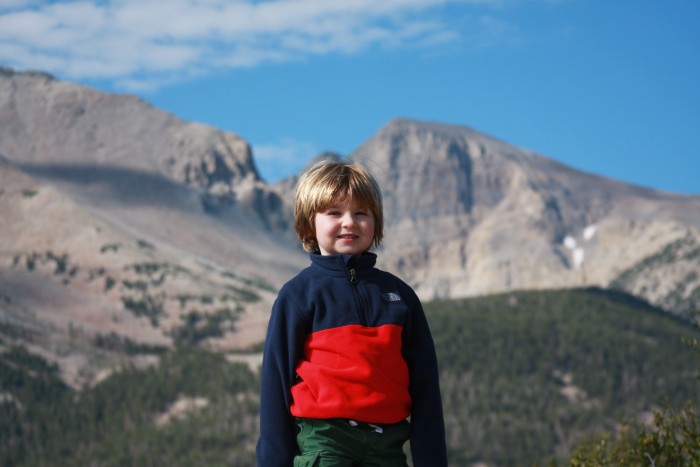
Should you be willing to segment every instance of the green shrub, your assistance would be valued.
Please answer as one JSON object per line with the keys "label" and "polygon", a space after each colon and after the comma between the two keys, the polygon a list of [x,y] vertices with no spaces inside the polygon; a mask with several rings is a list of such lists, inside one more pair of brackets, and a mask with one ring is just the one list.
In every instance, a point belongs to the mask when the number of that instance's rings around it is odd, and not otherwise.
{"label": "green shrub", "polygon": [[[692,400],[682,408],[677,410],[665,404],[662,410],[654,410],[654,419],[650,427],[638,422],[624,423],[614,436],[607,433],[592,436],[575,449],[569,461],[570,467],[633,465],[666,466],[679,466],[696,467],[700,466],[700,436],[699,415]],[[695,352],[700,362],[700,345],[696,338],[685,341]]]}

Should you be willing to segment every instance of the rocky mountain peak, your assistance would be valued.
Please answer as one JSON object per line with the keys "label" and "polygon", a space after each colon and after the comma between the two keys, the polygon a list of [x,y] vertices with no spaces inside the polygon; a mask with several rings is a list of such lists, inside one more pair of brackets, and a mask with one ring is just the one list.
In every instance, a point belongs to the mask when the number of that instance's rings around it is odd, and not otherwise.
{"label": "rocky mountain peak", "polygon": [[[696,248],[700,243],[700,199],[661,192],[631,185],[573,169],[543,156],[516,147],[466,127],[400,118],[389,123],[350,156],[371,168],[383,189],[387,222],[386,243],[383,248],[387,268],[408,279],[424,297],[456,297],[523,288],[540,288],[542,284],[564,287],[588,285],[607,286],[626,270],[644,267],[644,259],[658,253],[659,243],[631,242],[628,235],[655,236],[660,244],[669,245],[687,238]],[[689,271],[700,266],[696,258],[682,267],[684,294],[691,294],[700,283]]]}
{"label": "rocky mountain peak", "polygon": [[[17,332],[7,341],[24,340],[47,354],[70,347],[61,367],[87,373],[97,341],[121,348],[135,345],[168,346],[184,337],[216,349],[242,348],[263,341],[269,310],[277,288],[309,262],[291,228],[295,176],[271,186],[260,179],[250,146],[242,137],[201,124],[184,121],[134,97],[100,92],[37,72],[20,72],[0,68],[0,236],[0,318]],[[398,118],[389,122],[348,157],[368,166],[383,189],[386,232],[377,263],[410,283],[422,299],[453,298],[526,289],[597,286],[623,289],[684,317],[700,307],[700,197],[661,192],[586,173],[463,126]],[[313,160],[341,157],[330,151]]]}
{"label": "rocky mountain peak", "polygon": [[111,165],[119,168],[161,175],[203,190],[212,195],[230,195],[240,183],[260,181],[260,177],[253,161],[249,144],[239,136],[197,123],[187,122],[157,109],[140,99],[130,96],[105,93],[79,85],[55,80],[48,75],[32,72],[15,72],[6,68],[0,76],[0,123],[4,136],[0,144],[0,151],[23,164],[43,167],[59,165]]}

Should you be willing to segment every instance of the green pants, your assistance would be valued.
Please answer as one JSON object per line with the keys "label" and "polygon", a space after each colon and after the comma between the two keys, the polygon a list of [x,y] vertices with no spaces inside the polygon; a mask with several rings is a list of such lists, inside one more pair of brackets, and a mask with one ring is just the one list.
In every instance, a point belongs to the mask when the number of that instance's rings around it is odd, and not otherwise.
{"label": "green pants", "polygon": [[343,419],[332,419],[326,420],[297,418],[298,431],[297,440],[301,453],[294,458],[294,467],[353,467],[358,466],[407,467],[403,446],[408,439],[410,426],[408,420],[390,425],[382,425],[378,427],[362,423],[357,424]]}

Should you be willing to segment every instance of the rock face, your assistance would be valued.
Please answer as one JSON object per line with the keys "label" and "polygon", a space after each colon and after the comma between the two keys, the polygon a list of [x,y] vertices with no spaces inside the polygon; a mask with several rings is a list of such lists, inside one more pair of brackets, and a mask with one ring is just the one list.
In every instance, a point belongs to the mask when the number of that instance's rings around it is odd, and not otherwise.
{"label": "rock face", "polygon": [[4,136],[0,150],[25,164],[100,165],[133,169],[168,176],[192,186],[219,193],[229,191],[242,182],[259,178],[253,163],[249,145],[240,137],[199,124],[186,122],[152,107],[135,97],[103,93],[84,87],[60,81],[42,73],[17,73],[4,68],[0,73],[0,122]]}
{"label": "rock face", "polygon": [[[24,171],[52,183],[83,203],[113,213],[107,206],[119,210],[118,204],[130,208],[119,221],[129,223],[152,223],[156,234],[161,233],[159,223],[139,218],[140,211],[136,207],[168,208],[193,213],[207,212],[239,227],[243,224],[254,231],[286,227],[278,195],[260,180],[248,143],[238,136],[196,123],[186,122],[159,110],[134,97],[103,93],[89,88],[57,80],[43,73],[17,73],[8,69],[0,69],[0,153]],[[166,232],[170,241],[172,232]]]}
{"label": "rock face", "polygon": [[386,268],[396,272],[414,285],[422,297],[457,297],[521,289],[589,286],[615,286],[640,295],[654,303],[684,315],[700,306],[700,198],[660,192],[626,184],[576,170],[464,127],[397,119],[386,126],[356,151],[351,157],[370,167],[383,188],[387,230],[382,260]]}
{"label": "rock face", "polygon": [[[187,342],[231,352],[262,341],[272,301],[279,286],[308,263],[291,228],[295,176],[270,187],[259,178],[249,144],[239,136],[175,118],[133,97],[105,93],[55,79],[43,73],[20,73],[0,68],[0,346],[19,342],[56,359],[72,384],[82,385],[129,352]],[[518,289],[593,286],[622,288],[682,316],[700,308],[700,197],[659,192],[584,173],[464,127],[399,119],[392,121],[349,157],[370,167],[383,188],[387,230],[378,266],[396,273],[413,285],[422,298],[459,297]]]}
{"label": "rock face", "polygon": [[125,350],[175,345],[183,339],[222,350],[234,350],[261,342],[272,302],[280,282],[297,271],[306,262],[303,253],[290,241],[280,241],[273,229],[286,229],[287,218],[278,195],[259,179],[248,144],[240,137],[198,124],[184,122],[132,97],[107,94],[51,78],[43,73],[18,73],[5,69],[0,72],[0,300],[1,345],[18,341],[57,359],[71,384],[87,384],[104,366],[119,361]]}

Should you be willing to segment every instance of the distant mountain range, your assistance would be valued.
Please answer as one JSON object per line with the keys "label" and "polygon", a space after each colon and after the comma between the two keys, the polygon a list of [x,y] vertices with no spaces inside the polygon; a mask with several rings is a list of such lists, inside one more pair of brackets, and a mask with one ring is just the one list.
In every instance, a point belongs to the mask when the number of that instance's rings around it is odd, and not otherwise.
{"label": "distant mountain range", "polygon": [[[280,285],[308,262],[291,229],[294,177],[270,186],[259,177],[250,145],[239,136],[172,116],[133,96],[110,94],[56,79],[46,74],[0,68],[0,335],[5,343],[20,342],[58,362],[70,383],[77,386],[95,381],[101,370],[139,348],[165,348],[185,342],[231,353],[262,342],[270,306]],[[398,119],[390,122],[348,157],[368,165],[383,187],[386,222],[385,243],[379,251],[379,266],[397,274],[412,284],[423,299],[464,297],[511,290],[595,286],[625,290],[686,319],[700,307],[700,198],[652,190],[582,172],[462,126]]]}

